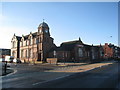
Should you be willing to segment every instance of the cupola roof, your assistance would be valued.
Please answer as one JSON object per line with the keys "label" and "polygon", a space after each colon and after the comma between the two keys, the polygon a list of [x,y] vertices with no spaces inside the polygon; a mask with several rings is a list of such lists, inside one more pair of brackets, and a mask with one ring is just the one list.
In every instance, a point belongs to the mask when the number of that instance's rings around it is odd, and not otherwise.
{"label": "cupola roof", "polygon": [[40,27],[50,28],[48,26],[48,24],[43,21],[39,26]]}

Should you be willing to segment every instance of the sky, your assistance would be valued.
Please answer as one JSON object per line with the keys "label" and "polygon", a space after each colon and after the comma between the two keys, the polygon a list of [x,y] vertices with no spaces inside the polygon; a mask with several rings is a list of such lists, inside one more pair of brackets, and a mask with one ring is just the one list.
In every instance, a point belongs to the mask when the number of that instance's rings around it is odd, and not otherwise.
{"label": "sky", "polygon": [[118,3],[116,2],[3,2],[1,3],[0,4],[0,8],[2,8],[0,11],[0,31],[1,29],[0,36],[0,48],[11,48],[11,40],[14,34],[14,33],[18,36],[26,35],[30,33],[31,32],[37,32],[39,24],[43,22],[43,18],[44,20],[49,25],[51,37],[55,38],[54,39],[54,43],[58,46],[63,42],[77,40],[79,39],[79,36],[83,42],[83,43],[91,45],[97,45],[107,43],[111,43],[115,45],[118,45]]}

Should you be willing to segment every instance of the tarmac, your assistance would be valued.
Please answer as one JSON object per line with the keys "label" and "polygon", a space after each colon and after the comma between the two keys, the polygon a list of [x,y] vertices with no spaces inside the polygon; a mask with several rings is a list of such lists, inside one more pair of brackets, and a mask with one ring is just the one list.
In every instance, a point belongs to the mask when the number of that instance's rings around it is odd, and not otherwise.
{"label": "tarmac", "polygon": [[[64,63],[59,63],[59,65],[64,66],[66,67],[63,67],[57,68],[53,70],[49,70],[43,71],[45,72],[41,74],[40,78],[45,81],[40,82],[42,81],[38,82],[32,84],[35,85],[47,82],[58,79],[70,76],[70,75],[81,72],[85,72],[96,68],[100,68],[105,66],[108,65],[115,63],[115,61],[107,61],[105,62],[91,64],[81,63],[74,64],[76,63],[70,63],[62,64]],[[45,78],[42,77],[43,75],[44,77]]]}
{"label": "tarmac", "polygon": [[[25,72],[18,73],[17,71],[10,74],[9,76],[9,74],[6,76],[1,77],[6,79],[3,80],[3,83],[11,80],[13,83],[13,81],[15,82],[19,82],[28,84],[29,83],[33,85],[31,87],[39,84],[47,82],[58,79],[62,78],[67,77],[76,73],[85,72],[96,68],[100,68],[105,66],[108,65],[115,63],[115,61],[105,61],[107,62],[95,63],[91,64],[83,63],[58,63],[58,65],[52,65],[55,67],[53,67],[54,69],[47,70],[49,69],[47,69],[43,71],[39,71],[40,68],[38,70],[38,71],[31,71],[27,73],[26,72],[24,73]],[[42,64],[36,64],[36,66],[34,65],[29,66],[32,67],[38,67],[40,66],[38,65],[42,65],[46,67],[47,65],[48,67],[46,68],[50,68],[49,66],[51,66],[50,64],[46,63]],[[25,79],[29,79],[29,82],[24,82]],[[18,86],[12,86],[15,87],[23,87],[18,84]],[[25,86],[28,87],[27,85]],[[32,81],[33,80],[35,81]]]}

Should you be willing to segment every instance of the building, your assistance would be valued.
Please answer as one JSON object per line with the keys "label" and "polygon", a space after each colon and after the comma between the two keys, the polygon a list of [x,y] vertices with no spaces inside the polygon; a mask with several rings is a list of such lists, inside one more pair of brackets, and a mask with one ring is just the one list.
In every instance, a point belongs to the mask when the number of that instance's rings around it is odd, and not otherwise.
{"label": "building", "polygon": [[14,33],[12,40],[11,39],[12,46],[11,51],[11,55],[15,57],[15,58],[19,58],[24,62],[35,62],[37,61],[46,62],[46,59],[49,58],[58,58],[56,59],[60,62],[94,62],[101,61],[101,60],[113,58],[120,57],[120,48],[111,44],[105,43],[105,45],[90,45],[84,44],[80,38],[77,40],[60,43],[62,44],[58,47],[54,44],[53,40],[54,40],[50,35],[50,29],[48,25],[48,24],[43,21],[38,27],[38,31],[33,33],[31,31],[28,35],[16,36]]}
{"label": "building", "polygon": [[83,43],[79,37],[79,40],[71,41],[67,42],[63,42],[60,46],[61,47],[57,47],[51,50],[49,54],[49,58],[55,57],[59,60],[57,61],[64,62],[97,62],[95,61],[103,58],[103,48],[101,46],[97,46],[89,45]]}
{"label": "building", "polygon": [[16,36],[14,33],[12,40],[11,41],[12,46],[11,51],[11,56],[14,56],[16,58],[20,58],[20,45],[21,37],[20,36]]}
{"label": "building", "polygon": [[11,52],[11,50],[10,49],[6,49],[0,48],[0,58],[5,58],[5,56],[10,56]]}
{"label": "building", "polygon": [[56,47],[56,46],[53,42],[54,39],[50,36],[50,33],[48,24],[44,22],[42,22],[38,27],[38,31],[33,33],[31,31],[30,34],[24,36],[23,34],[22,37],[17,37],[19,36],[14,35],[11,42],[12,42],[13,47],[11,49],[12,56],[14,56],[16,58],[20,58],[22,61],[27,62],[42,61],[42,62],[46,61],[46,59],[48,55],[49,50],[52,48]]}
{"label": "building", "polygon": [[109,46],[108,43],[105,43],[104,47],[103,45],[104,51],[104,58],[106,59],[113,58],[114,50],[111,46],[110,48],[110,44]]}

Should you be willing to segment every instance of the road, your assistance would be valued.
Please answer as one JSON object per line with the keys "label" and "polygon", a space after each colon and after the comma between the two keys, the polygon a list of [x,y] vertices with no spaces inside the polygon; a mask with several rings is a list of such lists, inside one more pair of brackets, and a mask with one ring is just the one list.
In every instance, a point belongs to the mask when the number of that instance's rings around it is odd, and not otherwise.
{"label": "road", "polygon": [[74,74],[68,77],[52,81],[53,82],[49,82],[37,85],[32,88],[116,88],[118,87],[119,89],[118,84],[118,75],[119,77],[118,73],[118,69],[120,72],[120,68],[119,70],[120,66],[116,63],[115,64],[106,66],[100,68],[85,72],[81,73]]}
{"label": "road", "polygon": [[[28,69],[28,71],[27,72],[23,70],[21,70],[22,71],[15,74],[3,77],[2,78],[2,87],[5,88],[114,88],[119,87],[118,84],[119,83],[118,79],[118,71],[120,71],[120,67],[118,63],[116,63],[106,66],[104,66],[100,68],[95,69],[85,72],[75,73],[75,74],[64,72],[44,72],[40,71],[40,68],[37,69],[37,71],[33,69],[31,73],[31,66],[25,68]],[[57,77],[59,77],[61,76],[66,76],[68,77],[58,78]],[[20,67],[19,68],[25,69],[20,66],[17,67]],[[55,78],[55,77],[58,79],[52,79]],[[48,78],[52,77],[51,78],[51,79]],[[48,80],[47,82],[45,81]],[[30,72],[29,70],[30,69]]]}

